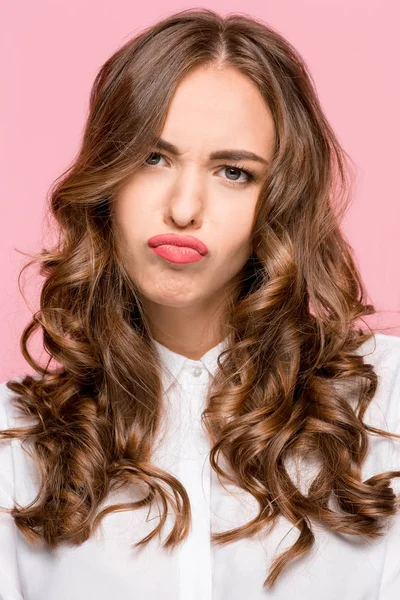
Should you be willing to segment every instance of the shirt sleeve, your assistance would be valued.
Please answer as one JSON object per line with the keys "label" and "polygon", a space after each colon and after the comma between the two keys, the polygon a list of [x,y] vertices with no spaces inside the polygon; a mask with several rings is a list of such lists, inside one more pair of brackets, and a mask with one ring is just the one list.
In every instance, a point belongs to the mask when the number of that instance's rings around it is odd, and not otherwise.
{"label": "shirt sleeve", "polygon": [[[22,590],[18,571],[16,545],[16,528],[13,517],[1,509],[3,508],[12,508],[14,505],[14,478],[12,448],[11,441],[0,437],[0,596],[0,600],[23,600]],[[0,383],[0,429],[4,430],[10,427],[8,420],[6,407],[8,398],[10,392],[4,383]]]}
{"label": "shirt sleeve", "polygon": [[[379,600],[399,600],[400,596],[400,477],[394,477],[391,481],[391,486],[398,498],[397,507],[397,514],[393,516],[388,530],[384,567],[382,576]],[[388,422],[388,430],[392,433],[400,435],[400,343],[397,343],[393,355],[393,378],[391,384],[389,403],[390,410],[389,413],[395,417]],[[385,470],[395,470],[400,471],[400,439],[391,438],[390,445],[390,463]]]}

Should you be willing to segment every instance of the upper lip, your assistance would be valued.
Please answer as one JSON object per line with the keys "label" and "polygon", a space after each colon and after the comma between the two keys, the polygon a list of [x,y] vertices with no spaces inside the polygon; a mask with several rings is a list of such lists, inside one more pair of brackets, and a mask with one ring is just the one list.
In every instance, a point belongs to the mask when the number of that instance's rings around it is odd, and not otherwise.
{"label": "upper lip", "polygon": [[151,237],[148,241],[148,245],[151,247],[155,247],[166,244],[192,248],[196,250],[201,254],[204,255],[208,253],[208,249],[206,245],[201,241],[195,237],[186,235],[185,236],[171,233],[167,234],[162,234]]}

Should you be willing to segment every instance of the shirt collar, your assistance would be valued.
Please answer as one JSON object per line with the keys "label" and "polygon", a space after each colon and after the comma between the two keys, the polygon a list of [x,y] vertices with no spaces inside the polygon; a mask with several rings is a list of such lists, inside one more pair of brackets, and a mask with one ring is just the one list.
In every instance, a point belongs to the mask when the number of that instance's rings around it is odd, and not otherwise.
{"label": "shirt collar", "polygon": [[193,367],[204,365],[211,376],[214,376],[218,367],[217,360],[222,351],[228,346],[229,334],[218,344],[209,350],[198,360],[193,360],[186,357],[171,350],[152,338],[153,344],[159,353],[163,367],[162,380],[162,384],[163,392],[166,392],[178,377],[184,366]]}

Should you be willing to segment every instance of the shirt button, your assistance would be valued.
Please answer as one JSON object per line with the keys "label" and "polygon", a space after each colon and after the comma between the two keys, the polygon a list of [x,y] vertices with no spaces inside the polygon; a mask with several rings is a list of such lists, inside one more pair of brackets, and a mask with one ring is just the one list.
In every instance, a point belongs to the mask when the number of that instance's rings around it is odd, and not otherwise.
{"label": "shirt button", "polygon": [[199,377],[202,373],[202,369],[199,367],[197,367],[193,369],[193,373],[192,371],[194,377]]}

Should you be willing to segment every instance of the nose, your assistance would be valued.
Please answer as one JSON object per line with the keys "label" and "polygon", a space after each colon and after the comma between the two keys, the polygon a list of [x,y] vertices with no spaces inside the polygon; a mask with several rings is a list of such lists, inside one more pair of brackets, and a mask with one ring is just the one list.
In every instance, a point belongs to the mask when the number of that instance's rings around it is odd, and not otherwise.
{"label": "nose", "polygon": [[204,205],[206,198],[206,192],[204,180],[199,168],[195,165],[191,164],[182,169],[177,175],[175,184],[171,189],[168,207],[168,215],[178,227],[184,227],[190,224],[200,222],[204,209]]}

